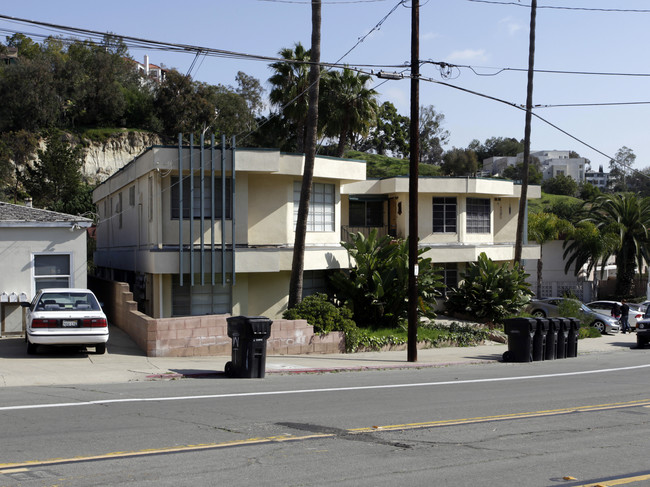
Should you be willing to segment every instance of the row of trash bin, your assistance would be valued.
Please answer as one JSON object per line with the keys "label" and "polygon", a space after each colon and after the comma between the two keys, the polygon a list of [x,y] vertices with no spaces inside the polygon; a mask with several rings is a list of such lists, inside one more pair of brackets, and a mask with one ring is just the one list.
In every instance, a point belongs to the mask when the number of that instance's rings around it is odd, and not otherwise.
{"label": "row of trash bin", "polygon": [[575,318],[554,317],[550,318],[516,318],[506,319],[504,323],[504,330],[508,338],[508,349],[503,355],[503,360],[507,362],[525,362],[549,360],[576,357],[578,345],[578,331],[580,327],[580,320]]}

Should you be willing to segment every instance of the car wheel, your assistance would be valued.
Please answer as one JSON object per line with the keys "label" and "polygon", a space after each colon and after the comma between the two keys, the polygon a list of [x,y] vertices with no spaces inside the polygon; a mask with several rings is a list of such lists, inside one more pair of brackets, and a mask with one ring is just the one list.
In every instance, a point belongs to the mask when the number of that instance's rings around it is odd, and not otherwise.
{"label": "car wheel", "polygon": [[37,345],[27,341],[27,354],[31,355],[35,355],[37,352]]}
{"label": "car wheel", "polygon": [[546,317],[546,313],[542,310],[537,309],[532,312],[532,316],[538,318],[544,318]]}
{"label": "car wheel", "polygon": [[100,344],[97,344],[95,348],[95,353],[98,354],[104,354],[106,351],[106,344],[104,343]]}
{"label": "car wheel", "polygon": [[598,330],[601,334],[604,334],[606,331],[605,323],[601,322],[603,321],[596,320],[590,325],[592,326]]}

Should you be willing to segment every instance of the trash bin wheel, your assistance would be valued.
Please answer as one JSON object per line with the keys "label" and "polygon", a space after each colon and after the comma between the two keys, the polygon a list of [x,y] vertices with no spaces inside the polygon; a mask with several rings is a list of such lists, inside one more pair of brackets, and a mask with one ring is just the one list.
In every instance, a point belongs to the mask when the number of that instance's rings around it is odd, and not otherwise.
{"label": "trash bin wheel", "polygon": [[502,357],[504,362],[508,362],[511,361],[512,357],[512,355],[510,351],[505,351]]}
{"label": "trash bin wheel", "polygon": [[226,376],[231,377],[233,376],[234,370],[233,363],[230,361],[226,363],[225,368],[225,372]]}

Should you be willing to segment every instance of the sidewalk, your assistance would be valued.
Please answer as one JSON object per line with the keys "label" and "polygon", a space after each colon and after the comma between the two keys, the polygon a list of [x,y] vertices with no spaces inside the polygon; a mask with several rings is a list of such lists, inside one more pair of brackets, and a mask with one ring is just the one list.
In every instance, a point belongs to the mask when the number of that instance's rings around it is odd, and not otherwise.
{"label": "sidewalk", "polygon": [[[37,356],[28,356],[23,338],[0,338],[0,387],[40,385],[57,385],[113,383],[153,380],[169,380],[187,377],[224,377],[224,366],[231,358],[226,356],[174,357],[146,357],[126,334],[116,327],[111,327],[107,353],[101,356],[72,349],[42,348]],[[404,368],[438,367],[460,364],[499,363],[508,345],[495,343],[472,347],[451,347],[418,350],[418,362],[407,362],[407,351],[371,352],[349,354],[307,355],[268,355],[266,361],[266,374],[321,373],[335,371],[373,370]],[[632,334],[604,335],[598,338],[580,340],[578,344],[578,354],[612,352],[628,349],[636,344],[636,335]]]}

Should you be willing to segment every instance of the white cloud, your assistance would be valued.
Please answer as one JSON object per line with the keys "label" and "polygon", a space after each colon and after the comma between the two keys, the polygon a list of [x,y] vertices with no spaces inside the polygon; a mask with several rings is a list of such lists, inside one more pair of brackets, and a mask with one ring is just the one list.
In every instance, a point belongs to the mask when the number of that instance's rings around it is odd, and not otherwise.
{"label": "white cloud", "polygon": [[463,50],[454,51],[445,58],[451,62],[485,62],[488,57],[484,49],[467,49]]}
{"label": "white cloud", "polygon": [[434,32],[428,32],[420,36],[422,41],[427,41],[440,38],[442,36],[438,33]]}
{"label": "white cloud", "polygon": [[524,29],[523,25],[519,23],[512,17],[507,17],[500,20],[499,23],[507,28],[508,34],[512,36],[520,30]]}

